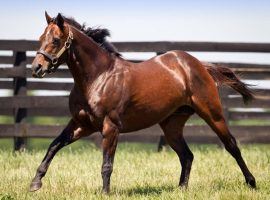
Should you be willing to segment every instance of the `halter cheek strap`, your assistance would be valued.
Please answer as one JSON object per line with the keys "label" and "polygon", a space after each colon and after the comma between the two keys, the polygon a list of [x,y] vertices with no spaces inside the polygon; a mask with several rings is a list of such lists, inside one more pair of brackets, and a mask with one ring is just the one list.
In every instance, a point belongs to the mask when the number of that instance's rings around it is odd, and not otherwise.
{"label": "halter cheek strap", "polygon": [[55,57],[49,54],[45,51],[44,50],[41,50],[37,51],[37,54],[41,54],[42,55],[49,60],[51,60],[49,61],[53,64],[51,65],[56,65],[58,61],[58,59],[55,55]]}
{"label": "halter cheek strap", "polygon": [[55,68],[58,63],[58,61],[59,59],[66,50],[70,49],[71,44],[73,39],[73,34],[70,30],[69,28],[69,35],[64,45],[59,51],[56,55],[51,55],[46,52],[47,51],[41,50],[37,51],[37,54],[41,54],[42,55],[47,59],[49,60],[52,65],[53,68]]}

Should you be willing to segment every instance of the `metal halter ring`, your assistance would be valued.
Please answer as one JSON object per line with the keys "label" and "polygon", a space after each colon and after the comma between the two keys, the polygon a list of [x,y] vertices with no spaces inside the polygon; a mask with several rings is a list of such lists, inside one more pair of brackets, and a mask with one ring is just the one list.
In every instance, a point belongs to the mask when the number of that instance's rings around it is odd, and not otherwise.
{"label": "metal halter ring", "polygon": [[68,49],[70,48],[71,44],[71,42],[70,41],[66,41],[65,44],[65,48]]}
{"label": "metal halter ring", "polygon": [[51,60],[52,65],[56,65],[58,63],[58,59],[59,58],[55,57]]}

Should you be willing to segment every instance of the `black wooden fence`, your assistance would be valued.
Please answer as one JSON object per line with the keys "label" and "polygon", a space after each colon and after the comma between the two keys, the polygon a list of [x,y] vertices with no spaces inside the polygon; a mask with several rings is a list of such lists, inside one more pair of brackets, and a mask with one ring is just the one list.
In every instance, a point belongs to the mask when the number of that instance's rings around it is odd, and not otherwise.
{"label": "black wooden fence", "polygon": [[[68,96],[35,96],[32,91],[70,91],[74,83],[65,81],[71,76],[67,68],[60,68],[56,73],[49,75],[47,81],[41,81],[37,79],[30,80],[31,76],[31,72],[30,65],[34,56],[28,56],[27,52],[32,51],[36,51],[38,47],[38,41],[18,40],[0,40],[0,89],[7,89],[13,93],[8,96],[0,96],[0,117],[7,116],[14,118],[14,123],[6,124],[0,118],[0,138],[14,137],[15,149],[20,149],[25,147],[25,140],[30,137],[45,138],[55,137],[63,129],[63,125],[44,125],[27,123],[26,118],[36,116],[47,116],[56,117],[69,116],[68,105]],[[206,42],[114,42],[115,46],[122,52],[154,52],[157,54],[175,49],[194,52],[239,52],[270,53],[270,44],[254,43],[228,43]],[[257,95],[257,99],[245,107],[240,96],[237,96],[235,92],[229,89],[222,90],[222,101],[228,122],[233,122],[244,119],[270,120],[270,89],[253,89]],[[231,125],[230,127],[232,132],[241,143],[270,143],[270,125],[266,123],[266,125]],[[270,80],[270,65],[264,65],[245,63],[219,63],[230,67],[236,72],[241,74],[242,79],[261,80]],[[189,142],[208,143],[218,143],[217,137],[206,125],[195,125],[189,124],[184,130],[185,136]],[[162,133],[158,126],[156,126],[134,133],[124,134],[120,136],[120,141],[152,142],[158,142],[159,138]],[[90,138],[95,141],[99,140],[99,135],[95,134]],[[3,54],[3,51],[12,52],[12,55]],[[59,82],[51,81],[55,78],[63,80]],[[252,110],[244,110],[247,108],[256,108]],[[198,117],[194,115],[194,120]]]}

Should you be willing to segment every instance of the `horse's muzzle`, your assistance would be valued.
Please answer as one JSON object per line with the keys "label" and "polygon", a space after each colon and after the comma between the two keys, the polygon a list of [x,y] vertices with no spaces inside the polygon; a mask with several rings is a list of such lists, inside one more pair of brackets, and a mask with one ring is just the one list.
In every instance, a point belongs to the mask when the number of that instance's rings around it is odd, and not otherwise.
{"label": "horse's muzzle", "polygon": [[37,78],[43,78],[46,74],[46,69],[45,72],[42,68],[42,65],[38,64],[37,66],[32,66],[32,71],[33,69],[32,73],[32,77]]}

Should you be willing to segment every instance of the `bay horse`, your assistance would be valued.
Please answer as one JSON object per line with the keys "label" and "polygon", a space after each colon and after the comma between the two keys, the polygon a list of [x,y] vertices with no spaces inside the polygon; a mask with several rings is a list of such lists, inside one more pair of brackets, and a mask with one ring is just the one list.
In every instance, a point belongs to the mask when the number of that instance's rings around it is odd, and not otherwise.
{"label": "bay horse", "polygon": [[36,174],[30,185],[30,191],[35,191],[41,188],[42,184],[41,180],[45,175],[54,156],[60,149],[84,136],[88,136],[95,132],[101,132],[102,137],[103,162],[101,171],[103,182],[103,192],[108,193],[110,189],[110,179],[113,169],[113,165],[119,134],[143,129],[158,123],[163,131],[169,144],[179,157],[182,168],[179,185],[186,187],[188,183],[193,157],[192,153],[187,145],[183,136],[183,128],[186,122],[192,114],[197,113],[213,130],[224,144],[226,149],[236,160],[245,178],[247,184],[252,187],[256,187],[255,179],[244,162],[235,139],[231,134],[225,121],[216,84],[222,83],[230,86],[241,94],[246,102],[252,98],[252,94],[246,85],[238,79],[230,69],[225,67],[218,67],[204,64],[186,52],[176,50],[165,53],[140,63],[133,63],[123,59],[122,57],[103,48],[83,31],[59,14],[53,19],[46,12],[45,14],[48,25],[40,38],[40,47],[32,64],[32,73],[33,77],[41,78],[48,74],[56,71],[61,64],[66,63],[74,79],[74,86],[69,97],[69,106],[72,117],[66,127],[56,139],[51,143],[45,156],[37,170]]}

